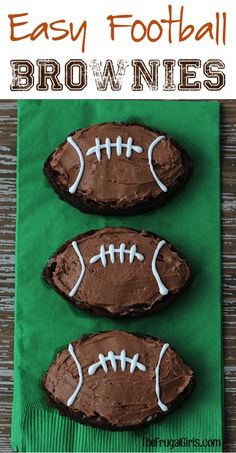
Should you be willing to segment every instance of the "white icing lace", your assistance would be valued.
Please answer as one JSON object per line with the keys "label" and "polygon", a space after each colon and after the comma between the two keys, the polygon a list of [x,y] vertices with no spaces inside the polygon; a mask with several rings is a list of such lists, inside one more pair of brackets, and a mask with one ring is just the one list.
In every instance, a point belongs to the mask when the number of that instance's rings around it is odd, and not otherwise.
{"label": "white icing lace", "polygon": [[160,188],[163,192],[167,192],[168,189],[167,188],[158,177],[152,163],[152,156],[156,146],[166,137],[163,136],[159,136],[151,143],[148,149],[148,159],[150,170],[156,182]]}
{"label": "white icing lace", "polygon": [[[105,143],[101,143],[99,138],[95,138],[95,146],[90,147],[86,153],[86,157],[95,154],[96,154],[97,160],[100,161],[101,157],[102,150],[105,150],[109,160],[111,158],[112,148],[116,148],[117,156],[121,156],[124,147],[126,150],[126,158],[130,158],[132,156],[132,152],[141,153],[143,152],[143,148],[139,146],[133,145],[133,139],[130,137],[128,138],[127,143],[123,143],[122,139],[119,135],[115,143],[111,143],[110,139],[108,138],[105,139]],[[148,162],[150,170],[157,184],[164,193],[169,189],[162,182],[157,175],[157,174],[152,162],[153,153],[156,147],[165,137],[163,136],[159,136],[151,143],[148,149]],[[80,160],[80,167],[79,172],[76,179],[72,185],[69,189],[69,193],[73,194],[76,192],[84,172],[84,167],[85,167],[83,154],[78,145],[73,139],[72,137],[68,137],[67,141],[73,148],[76,152]]]}
{"label": "white icing lace", "polygon": [[84,168],[84,160],[83,155],[78,145],[73,139],[72,137],[68,137],[67,140],[67,141],[73,148],[76,152],[80,160],[80,168],[79,172],[75,181],[69,189],[69,191],[72,195],[73,194],[75,193],[77,189],[83,174]]}
{"label": "white icing lace", "polygon": [[155,278],[161,295],[167,295],[169,292],[168,288],[166,288],[161,279],[156,267],[156,262],[161,248],[167,243],[163,240],[159,242],[154,253],[152,261],[152,271]]}
{"label": "white icing lace", "polygon": [[132,245],[130,249],[127,249],[125,244],[123,243],[122,243],[119,248],[115,248],[114,244],[110,244],[108,250],[106,250],[104,245],[101,245],[100,249],[100,253],[91,257],[90,262],[90,264],[92,264],[100,260],[101,260],[103,267],[106,267],[107,263],[107,256],[110,256],[111,263],[114,264],[115,262],[115,254],[119,254],[120,263],[124,264],[125,260],[125,254],[129,254],[129,263],[133,264],[133,262],[136,257],[139,261],[144,261],[144,256],[140,253],[137,252],[137,248],[136,244]]}
{"label": "white icing lace", "polygon": [[72,405],[74,402],[82,386],[83,382],[83,375],[82,368],[78,359],[75,354],[74,349],[72,344],[69,344],[68,350],[73,358],[77,368],[79,377],[79,381],[77,386],[74,392],[69,399],[68,398],[67,405],[68,407]]}
{"label": "white icing lace", "polygon": [[160,369],[162,360],[164,355],[169,347],[169,343],[165,343],[162,347],[159,357],[155,372],[156,376],[156,387],[155,389],[157,397],[157,401],[160,408],[163,412],[164,412],[168,411],[168,407],[161,401],[160,392],[161,392],[160,385]]}
{"label": "white icing lace", "polygon": [[76,293],[80,285],[85,273],[86,269],[84,261],[82,255],[76,242],[77,241],[73,241],[72,244],[73,247],[76,253],[79,258],[81,266],[81,270],[80,275],[75,285],[72,289],[69,294],[70,297],[73,297]]}
{"label": "white icing lace", "polygon": [[[113,370],[115,373],[117,370],[117,361],[121,362],[120,363],[120,367],[121,371],[125,371],[128,363],[130,364],[130,373],[133,374],[137,367],[141,372],[146,372],[146,366],[139,362],[138,361],[139,357],[139,353],[134,354],[132,359],[126,356],[126,351],[122,349],[120,355],[116,355],[111,351],[109,351],[107,356],[100,354],[98,355],[99,361],[89,366],[88,371],[88,375],[90,376],[94,375],[99,367],[102,367],[105,373],[108,373],[108,369],[107,362],[110,362]],[[159,356],[158,362],[155,369],[155,375],[156,379],[155,390],[157,398],[157,403],[162,411],[164,412],[168,411],[168,407],[163,403],[161,399],[160,376],[161,363],[164,356],[169,347],[169,343],[165,343],[162,347]],[[76,365],[79,377],[79,381],[75,390],[67,402],[68,407],[72,405],[77,397],[80,391],[83,384],[83,374],[81,365],[76,355],[72,344],[69,344],[68,349]]]}
{"label": "white icing lace", "polygon": [[126,364],[129,363],[130,365],[130,373],[132,374],[135,370],[137,368],[142,371],[144,372],[146,371],[146,367],[138,361],[139,356],[139,352],[135,354],[132,359],[126,356],[126,351],[122,350],[120,355],[116,355],[111,351],[109,351],[107,356],[106,357],[102,354],[98,354],[99,361],[91,365],[88,369],[88,373],[90,376],[94,374],[99,367],[102,367],[105,373],[109,373],[108,372],[107,362],[111,361],[111,365],[114,372],[118,371],[117,370],[117,365],[116,361],[120,361],[121,371],[125,371],[126,369]]}
{"label": "white icing lace", "polygon": [[95,146],[90,147],[86,153],[86,157],[91,155],[96,154],[97,160],[100,161],[101,159],[101,150],[105,150],[108,159],[112,158],[111,157],[112,152],[112,148],[116,148],[117,155],[119,158],[122,154],[122,148],[126,148],[126,158],[130,158],[132,154],[132,151],[137,153],[141,153],[143,152],[143,148],[139,146],[133,145],[133,139],[130,137],[128,138],[127,143],[123,143],[122,139],[119,135],[115,143],[111,143],[110,139],[108,138],[105,139],[105,143],[101,143],[99,138],[95,138]]}

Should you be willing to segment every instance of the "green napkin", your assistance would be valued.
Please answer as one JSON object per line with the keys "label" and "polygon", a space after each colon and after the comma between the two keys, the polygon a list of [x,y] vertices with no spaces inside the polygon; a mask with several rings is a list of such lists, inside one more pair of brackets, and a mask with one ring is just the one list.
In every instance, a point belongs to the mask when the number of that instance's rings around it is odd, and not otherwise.
{"label": "green napkin", "polygon": [[[222,440],[222,387],[221,332],[220,231],[219,106],[217,102],[113,101],[94,100],[78,101],[19,101],[17,191],[16,298],[15,323],[15,373],[12,430],[12,444],[14,450],[23,451],[105,452],[112,451],[172,451],[173,447],[178,451],[222,451],[216,439]],[[41,385],[44,374],[53,360],[57,351],[67,347],[68,343],[84,334],[115,328],[148,334],[167,340],[195,370],[197,383],[195,391],[182,407],[159,424],[132,432],[107,432],[83,426],[61,415],[55,410],[48,408]],[[47,182],[42,172],[43,164],[49,154],[74,130],[96,122],[125,121],[142,123],[154,128],[165,131],[177,140],[189,153],[193,162],[194,173],[184,189],[172,200],[161,209],[132,217],[106,217],[84,214],[59,199]],[[187,257],[192,266],[194,279],[190,288],[170,306],[161,312],[148,317],[123,321],[92,317],[88,314],[73,308],[42,280],[41,276],[43,267],[52,253],[67,240],[87,230],[101,228],[107,225],[118,226],[123,225],[152,231],[168,239]]]}

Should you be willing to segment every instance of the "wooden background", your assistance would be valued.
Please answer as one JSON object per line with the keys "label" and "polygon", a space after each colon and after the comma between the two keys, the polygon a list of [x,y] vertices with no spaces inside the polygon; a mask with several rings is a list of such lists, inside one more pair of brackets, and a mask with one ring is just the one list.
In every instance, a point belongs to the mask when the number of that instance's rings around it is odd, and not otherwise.
{"label": "wooden background", "polygon": [[[13,391],[13,339],[14,317],[14,246],[15,224],[16,167],[16,139],[17,117],[17,103],[8,101],[0,101],[0,453],[8,453],[12,451],[10,444],[11,406]],[[224,101],[221,107],[221,146],[222,168],[222,239],[223,273],[224,355],[225,389],[225,402],[226,410],[224,451],[236,451],[236,315],[236,169],[236,101]]]}

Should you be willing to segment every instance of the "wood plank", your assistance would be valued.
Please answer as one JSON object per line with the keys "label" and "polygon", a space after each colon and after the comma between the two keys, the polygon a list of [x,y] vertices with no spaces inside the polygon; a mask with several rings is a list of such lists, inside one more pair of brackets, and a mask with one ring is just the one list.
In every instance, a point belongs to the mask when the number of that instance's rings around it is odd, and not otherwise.
{"label": "wood plank", "polygon": [[0,421],[0,451],[3,453],[11,452],[10,441],[11,411],[11,406],[13,391],[13,336],[14,314],[14,253],[15,219],[16,159],[16,145],[17,107],[16,102],[0,101],[0,343]]}

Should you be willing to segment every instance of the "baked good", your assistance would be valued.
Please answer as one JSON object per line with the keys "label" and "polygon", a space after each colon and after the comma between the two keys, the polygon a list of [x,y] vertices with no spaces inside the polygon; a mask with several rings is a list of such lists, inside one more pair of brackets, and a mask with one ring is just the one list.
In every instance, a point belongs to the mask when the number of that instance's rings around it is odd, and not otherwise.
{"label": "baked good", "polygon": [[49,182],[62,200],[66,201],[77,208],[85,212],[107,215],[127,215],[140,213],[161,205],[177,191],[186,181],[191,171],[191,164],[188,155],[171,139],[167,135],[136,124],[112,123],[103,123],[80,129],[70,134],[66,141],[57,148],[49,157],[45,163],[44,170]]}
{"label": "baked good", "polygon": [[140,231],[129,228],[116,228],[108,227],[103,229],[84,233],[62,245],[48,262],[43,273],[45,280],[64,297],[76,307],[88,310],[95,315],[104,315],[121,317],[142,315],[154,312],[164,307],[186,288],[190,281],[191,275],[190,267],[186,260],[180,255],[170,243],[162,239],[155,234],[145,231]]}
{"label": "baked good", "polygon": [[166,343],[158,339],[148,336],[139,336],[128,332],[115,330],[110,332],[98,333],[72,342],[68,348],[59,353],[45,376],[43,385],[52,406],[59,409],[62,414],[69,416],[82,423],[105,429],[116,430],[132,429],[142,427],[152,422],[157,422],[167,415],[180,405],[192,391],[194,386],[194,374],[179,355]]}

